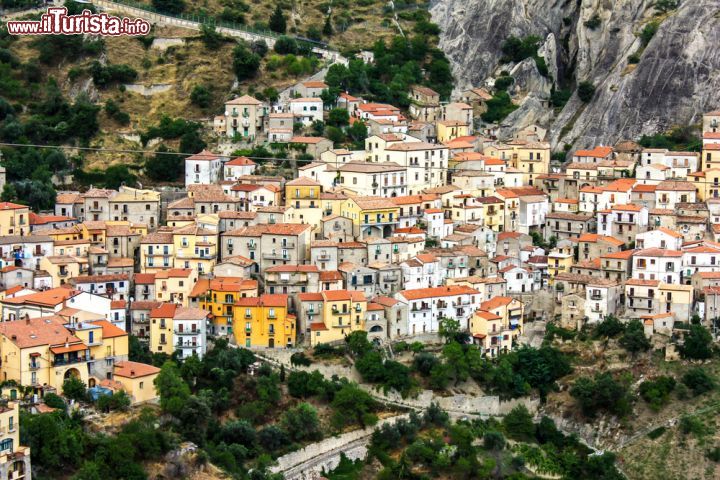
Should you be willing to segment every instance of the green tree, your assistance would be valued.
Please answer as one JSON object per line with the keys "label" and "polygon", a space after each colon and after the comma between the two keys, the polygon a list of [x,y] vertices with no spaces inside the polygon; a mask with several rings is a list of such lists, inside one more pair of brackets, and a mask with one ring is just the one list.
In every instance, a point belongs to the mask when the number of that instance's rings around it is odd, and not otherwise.
{"label": "green tree", "polygon": [[178,180],[184,171],[184,160],[181,156],[172,154],[172,151],[163,144],[158,147],[155,154],[146,160],[144,170],[145,174],[151,179],[157,182],[166,181],[174,182]]}
{"label": "green tree", "polygon": [[64,400],[59,395],[49,392],[44,395],[43,400],[45,404],[49,407],[63,410],[66,408],[66,404]]}
{"label": "green tree", "polygon": [[71,376],[64,380],[62,387],[63,395],[67,398],[78,401],[86,401],[88,397],[86,385],[79,377]]}
{"label": "green tree", "polygon": [[137,180],[137,177],[129,171],[127,165],[121,164],[116,165],[112,165],[105,170],[104,175],[104,184],[106,188],[113,189],[117,189],[122,185],[134,186]]}
{"label": "green tree", "polygon": [[53,471],[54,469],[71,470],[78,465],[85,452],[86,444],[86,439],[80,423],[74,421],[63,412],[53,412],[48,414],[36,415],[21,413],[20,423],[22,427],[23,444],[28,445],[32,450],[34,468],[41,466],[46,471]]}
{"label": "green tree", "polygon": [[654,5],[654,7],[659,13],[663,14],[673,10],[677,9],[680,3],[680,0],[657,0]]}
{"label": "green tree", "polygon": [[375,407],[375,402],[369,394],[354,384],[346,384],[340,390],[336,392],[331,404],[335,412],[333,419],[336,426],[341,427],[349,423],[355,422],[364,427],[375,422],[370,415]]}
{"label": "green tree", "polygon": [[460,322],[452,318],[444,317],[439,319],[439,336],[444,339],[446,344],[453,341],[457,341],[458,336],[461,331]]}
{"label": "green tree", "polygon": [[539,47],[541,38],[533,35],[522,38],[511,36],[504,41],[501,46],[501,50],[504,56],[502,60],[507,63],[510,62],[520,62],[525,59],[535,56]]}
{"label": "green tree", "polygon": [[99,130],[99,123],[97,119],[97,115],[101,108],[93,104],[85,94],[78,96],[75,102],[69,110],[68,131],[81,140],[88,140],[94,136]]}
{"label": "green tree", "polygon": [[363,121],[355,120],[346,130],[347,135],[353,144],[353,148],[358,149],[363,149],[365,140],[368,135],[368,131],[367,127]]}
{"label": "green tree", "polygon": [[320,425],[316,409],[308,403],[301,403],[294,407],[289,409],[282,415],[280,423],[285,431],[294,441],[315,440],[321,438]]}
{"label": "green tree", "polygon": [[160,371],[154,382],[155,386],[160,397],[160,404],[163,411],[175,416],[179,415],[190,396],[190,388],[183,380],[175,363],[168,361],[162,366]]}
{"label": "green tree", "polygon": [[250,79],[256,76],[260,66],[261,60],[260,56],[250,50],[244,42],[238,44],[233,51],[233,70],[238,80],[242,81]]}
{"label": "green tree", "polygon": [[[8,198],[8,201],[16,201],[17,203],[26,204],[34,211],[38,211],[52,209],[56,199],[56,192],[51,182],[34,179],[32,180],[23,180],[16,182],[10,187],[3,191],[3,198]],[[15,197],[8,197],[14,193]]]}
{"label": "green tree", "polygon": [[203,85],[196,85],[191,92],[191,102],[197,106],[204,109],[210,107],[212,100],[212,94],[210,90],[207,86]]}
{"label": "green tree", "polygon": [[330,140],[336,145],[341,143],[344,141],[345,135],[341,129],[333,126],[327,126],[325,129],[324,136]]}
{"label": "green tree", "polygon": [[293,38],[288,36],[283,35],[277,38],[273,47],[274,51],[280,54],[293,55],[298,54],[298,45],[297,41]]}
{"label": "green tree", "polygon": [[183,134],[180,140],[180,150],[184,153],[198,153],[204,149],[207,145],[205,141],[202,138],[198,130],[191,130]]}
{"label": "green tree", "polygon": [[577,90],[578,96],[583,103],[589,103],[593,98],[595,94],[596,88],[590,81],[584,81],[579,83]]}
{"label": "green tree", "polygon": [[426,377],[430,375],[434,367],[440,363],[440,361],[434,354],[426,352],[422,352],[414,356],[413,361],[413,369],[418,372],[422,375]]}
{"label": "green tree", "polygon": [[584,377],[580,377],[575,383],[570,391],[571,396],[577,400],[584,414],[589,417],[594,417],[599,411],[603,410],[619,416],[625,416],[632,410],[631,399],[627,386],[615,380],[610,373],[596,374],[594,378]]}
{"label": "green tree", "polygon": [[258,442],[267,452],[271,453],[285,448],[292,441],[286,431],[274,425],[270,425],[259,431],[257,436]]}
{"label": "green tree", "polygon": [[618,318],[613,315],[607,315],[603,320],[596,325],[593,331],[593,336],[597,338],[607,337],[608,338],[613,338],[625,331],[625,326]]}
{"label": "green tree", "polygon": [[323,34],[324,35],[328,37],[333,36],[334,32],[330,15],[328,15],[325,20],[325,21],[322,32]]}
{"label": "green tree", "polygon": [[217,31],[214,25],[203,24],[201,27],[201,34],[200,36],[201,40],[208,50],[216,50],[220,48],[225,41],[225,37]]}
{"label": "green tree", "polygon": [[281,7],[279,3],[278,3],[270,17],[268,25],[271,30],[278,33],[283,34],[285,33],[287,28],[286,19],[284,15]]}
{"label": "green tree", "polygon": [[505,443],[505,439],[501,433],[496,431],[487,431],[483,436],[483,447],[487,450],[494,451],[498,451],[504,449]]}
{"label": "green tree", "polygon": [[373,349],[372,345],[367,338],[367,332],[360,330],[358,330],[351,333],[345,337],[345,340],[351,353],[357,357],[361,357],[367,354]]}
{"label": "green tree", "polygon": [[641,41],[643,47],[647,47],[647,46],[658,31],[660,24],[658,21],[651,21],[646,24],[643,28],[640,33],[640,37]]}
{"label": "green tree", "polygon": [[633,354],[640,352],[649,350],[651,346],[650,342],[646,335],[645,335],[643,323],[636,319],[629,321],[624,332],[619,341],[619,344],[629,352]]}
{"label": "green tree", "polygon": [[430,387],[437,390],[444,390],[447,386],[450,380],[451,375],[452,371],[448,364],[439,362],[434,366],[433,366],[430,372]]}
{"label": "green tree", "polygon": [[694,395],[699,395],[715,389],[716,383],[714,379],[701,367],[693,367],[684,374],[682,378],[682,383],[692,390]]}
{"label": "green tree", "polygon": [[327,124],[337,127],[343,127],[349,124],[349,115],[347,109],[341,108],[335,108],[329,111],[328,117]]}
{"label": "green tree", "polygon": [[125,391],[121,390],[109,395],[101,395],[96,402],[97,409],[102,412],[107,412],[119,410],[127,410],[131,404],[131,400]]}
{"label": "green tree", "polygon": [[470,370],[463,347],[455,341],[452,341],[443,347],[443,357],[451,375],[455,381],[455,385],[462,381],[466,381],[469,376]]}
{"label": "green tree", "polygon": [[689,331],[685,334],[683,343],[680,349],[681,354],[684,358],[695,359],[707,359],[711,358],[713,354],[712,347],[712,336],[706,328],[700,325],[691,325]]}
{"label": "green tree", "polygon": [[316,41],[320,41],[322,38],[322,33],[320,29],[316,26],[312,24],[307,30],[305,35],[308,39]]}
{"label": "green tree", "polygon": [[535,430],[535,426],[533,422],[532,416],[525,405],[520,404],[512,409],[503,419],[503,426],[508,437],[520,441],[529,442],[534,438]]}
{"label": "green tree", "polygon": [[154,8],[161,12],[173,14],[177,14],[183,12],[186,6],[184,0],[152,0],[152,4]]}
{"label": "green tree", "polygon": [[641,397],[647,402],[649,403],[651,408],[656,411],[659,411],[668,401],[670,393],[674,390],[676,383],[672,377],[663,376],[659,376],[653,379],[647,380],[640,384],[639,392]]}

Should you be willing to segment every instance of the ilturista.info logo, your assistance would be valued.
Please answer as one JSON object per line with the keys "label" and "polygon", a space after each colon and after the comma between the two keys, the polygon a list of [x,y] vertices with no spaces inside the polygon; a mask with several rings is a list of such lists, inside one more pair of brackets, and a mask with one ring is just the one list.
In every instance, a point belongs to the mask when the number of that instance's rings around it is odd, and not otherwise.
{"label": "ilturista.info logo", "polygon": [[68,15],[67,8],[63,7],[48,8],[47,13],[43,14],[39,21],[7,21],[8,34],[17,35],[72,35],[85,34],[109,36],[120,36],[124,35],[135,36],[149,34],[151,26],[149,22],[143,19],[122,18],[102,13],[94,13],[89,10],[85,10],[79,15]]}

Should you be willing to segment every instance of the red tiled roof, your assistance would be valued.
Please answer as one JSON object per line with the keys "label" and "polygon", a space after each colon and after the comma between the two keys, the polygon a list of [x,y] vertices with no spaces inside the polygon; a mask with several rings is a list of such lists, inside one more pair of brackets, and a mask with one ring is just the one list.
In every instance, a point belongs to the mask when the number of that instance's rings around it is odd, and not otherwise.
{"label": "red tiled roof", "polygon": [[430,298],[443,297],[456,295],[479,294],[477,290],[467,286],[459,285],[447,286],[404,290],[399,292],[406,300],[414,300],[426,298]]}
{"label": "red tiled roof", "polygon": [[499,307],[509,305],[513,300],[513,298],[504,296],[496,296],[489,300],[481,303],[480,306],[481,309],[486,311],[495,309]]}
{"label": "red tiled roof", "polygon": [[173,318],[178,305],[174,303],[163,303],[158,307],[153,309],[150,313],[151,318]]}
{"label": "red tiled roof", "polygon": [[103,320],[93,322],[93,323],[102,327],[102,334],[103,338],[112,338],[124,336],[129,335],[125,331],[109,322],[104,320]]}
{"label": "red tiled roof", "polygon": [[114,375],[126,378],[132,378],[143,377],[160,373],[160,369],[154,366],[142,363],[130,361],[123,361],[121,362],[117,362],[114,366]]}

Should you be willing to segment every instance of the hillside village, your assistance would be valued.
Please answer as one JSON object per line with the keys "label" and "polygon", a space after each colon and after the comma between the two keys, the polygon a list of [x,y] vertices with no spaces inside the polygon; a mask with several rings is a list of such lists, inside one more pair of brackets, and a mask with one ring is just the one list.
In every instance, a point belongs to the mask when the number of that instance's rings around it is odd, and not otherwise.
{"label": "hillside village", "polygon": [[[97,415],[116,409],[100,407],[101,397],[128,403],[118,410],[137,412],[148,405],[180,420],[173,425],[193,449],[211,445],[209,460],[237,479],[244,461],[261,471],[286,474],[254,450],[232,451],[227,445],[243,442],[211,439],[213,426],[224,436],[226,416],[277,429],[271,414],[246,413],[262,394],[243,396],[266,378],[280,378],[311,361],[331,373],[312,380],[335,394],[357,379],[386,388],[367,397],[383,404],[353,420],[357,428],[416,409],[407,394],[433,391],[428,413],[442,396],[494,394],[498,403],[521,399],[544,403],[552,392],[569,392],[589,420],[581,395],[554,383],[571,372],[569,363],[546,385],[527,380],[522,386],[487,388],[489,373],[416,374],[418,354],[440,348],[448,365],[453,362],[442,342],[461,348],[460,357],[498,366],[510,355],[548,347],[553,335],[571,340],[619,321],[619,330],[641,328],[640,346],[630,352],[650,351],[664,362],[711,358],[718,339],[720,287],[720,110],[704,114],[696,152],[644,147],[635,139],[553,154],[546,129],[533,124],[504,139],[499,134],[500,122],[480,121],[496,99],[486,85],[445,96],[423,83],[408,87],[409,105],[382,103],[343,91],[334,96],[325,74],[302,80],[272,101],[246,93],[233,98],[203,126],[217,141],[196,153],[166,153],[183,160],[184,186],[177,188],[127,181],[116,189],[95,187],[57,191],[53,210],[33,209],[19,199],[0,203],[0,391],[0,478],[31,480],[31,448],[21,442],[20,414],[36,417],[65,408]],[[543,478],[568,478],[571,470],[543,470],[519,440],[504,450],[524,457],[529,470],[502,460],[484,432],[485,449],[498,455],[486,475],[537,474]],[[205,410],[187,412],[167,401],[171,374],[195,397],[206,396],[208,421],[195,433],[184,427]],[[392,387],[363,370],[375,353],[381,366],[406,362],[415,382]],[[305,449],[329,435],[318,432],[265,448],[275,460],[301,444]],[[459,423],[507,415],[459,409],[450,413]],[[322,414],[342,408],[317,392],[304,394]],[[686,355],[700,331],[709,338],[707,358]],[[279,389],[275,400],[262,399],[266,408],[290,409]],[[421,431],[451,427],[426,415]],[[614,456],[598,478],[614,478]],[[368,449],[377,448],[387,430],[378,429]],[[348,420],[329,430],[334,434],[351,432]],[[372,467],[355,465],[357,478],[364,478]],[[593,457],[573,436],[571,448]],[[530,427],[541,415],[531,401]],[[360,376],[339,380],[340,367]],[[12,172],[0,169],[0,191]],[[225,399],[209,401],[223,386]],[[372,65],[372,51],[357,55]],[[482,387],[466,387],[468,375]],[[375,451],[380,464],[395,465]],[[606,406],[608,414],[628,415]],[[280,151],[285,158],[260,153]],[[83,391],[75,398],[70,387]]]}

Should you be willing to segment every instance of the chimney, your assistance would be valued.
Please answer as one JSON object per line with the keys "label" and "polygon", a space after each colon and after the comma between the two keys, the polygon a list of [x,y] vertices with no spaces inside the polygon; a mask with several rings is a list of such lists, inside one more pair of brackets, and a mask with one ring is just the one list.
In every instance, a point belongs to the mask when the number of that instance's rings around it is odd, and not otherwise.
{"label": "chimney", "polygon": [[29,325],[30,323],[30,318],[28,313],[27,315],[26,313],[25,318],[26,325]]}
{"label": "chimney", "polygon": [[133,370],[130,371],[131,376],[134,376],[135,375],[135,371]]}

